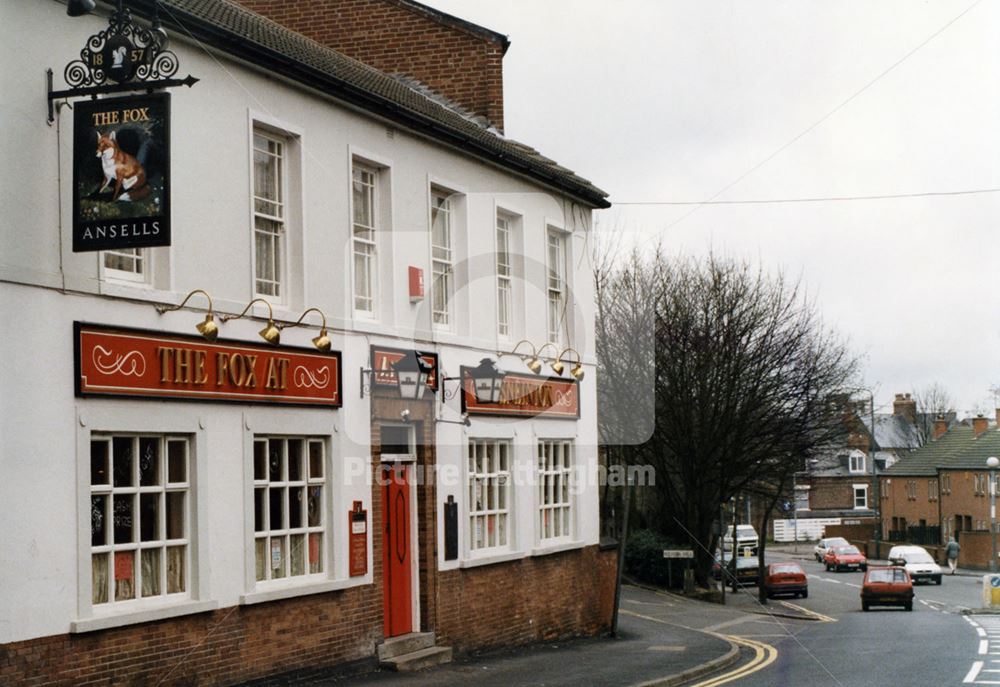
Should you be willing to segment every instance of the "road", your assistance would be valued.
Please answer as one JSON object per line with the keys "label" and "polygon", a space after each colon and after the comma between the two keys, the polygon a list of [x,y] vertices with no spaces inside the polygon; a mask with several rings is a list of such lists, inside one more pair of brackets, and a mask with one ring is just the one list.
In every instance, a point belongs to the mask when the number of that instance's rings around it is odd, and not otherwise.
{"label": "road", "polygon": [[[981,578],[946,575],[942,585],[917,585],[913,612],[894,609],[875,609],[866,613],[861,610],[859,597],[862,572],[827,572],[820,563],[802,561],[809,578],[810,598],[791,602],[830,619],[818,622],[772,618],[735,618],[724,627],[705,628],[772,646],[776,655],[771,663],[725,684],[767,687],[791,685],[814,687],[866,685],[957,685],[961,684],[1000,685],[1000,616],[966,616],[960,611],[979,606]],[[779,612],[788,606],[773,601],[767,606]],[[705,687],[723,684],[717,681],[700,680]]]}

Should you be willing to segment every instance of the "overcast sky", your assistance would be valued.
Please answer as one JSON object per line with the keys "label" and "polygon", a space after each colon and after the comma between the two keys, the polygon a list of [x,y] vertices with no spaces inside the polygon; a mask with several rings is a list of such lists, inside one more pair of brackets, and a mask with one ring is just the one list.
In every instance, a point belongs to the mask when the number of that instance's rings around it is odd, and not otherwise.
{"label": "overcast sky", "polygon": [[[606,0],[425,0],[428,4],[510,36],[511,45],[504,62],[506,131],[610,191],[612,201],[703,201],[728,188],[717,200],[770,199],[963,191],[1000,187],[1000,2],[990,0],[869,2],[704,0],[610,2]],[[599,223],[628,232],[629,240],[649,247],[660,241],[672,254],[703,254],[708,250],[748,257],[802,279],[825,317],[865,359],[865,382],[875,389],[877,406],[889,410],[893,394],[939,382],[950,391],[960,411],[992,412],[995,402],[988,389],[1000,381],[1000,192],[947,197],[761,205],[617,207],[599,214]]]}

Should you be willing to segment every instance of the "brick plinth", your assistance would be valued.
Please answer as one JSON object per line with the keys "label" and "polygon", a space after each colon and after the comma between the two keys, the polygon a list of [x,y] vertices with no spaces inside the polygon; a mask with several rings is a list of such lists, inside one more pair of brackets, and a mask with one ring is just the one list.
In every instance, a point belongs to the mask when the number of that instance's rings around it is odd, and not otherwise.
{"label": "brick plinth", "polygon": [[581,549],[476,568],[438,573],[439,588],[437,604],[438,616],[436,630],[443,643],[452,645],[459,651],[523,644],[572,636],[595,635],[610,628],[613,607],[616,561],[616,551],[601,551],[597,545]]}
{"label": "brick plinth", "polygon": [[76,687],[86,685],[207,685],[230,684],[270,674],[312,667],[323,667],[371,657],[381,636],[382,602],[380,589],[370,586],[250,606],[239,606],[179,618],[75,635],[67,634],[0,645],[0,685]]}

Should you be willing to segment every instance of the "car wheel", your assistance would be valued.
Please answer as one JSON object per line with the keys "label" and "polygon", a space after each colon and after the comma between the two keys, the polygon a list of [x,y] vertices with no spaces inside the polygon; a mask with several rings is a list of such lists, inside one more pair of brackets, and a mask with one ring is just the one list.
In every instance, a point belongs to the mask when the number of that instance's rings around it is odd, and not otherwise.
{"label": "car wheel", "polygon": [[862,609],[864,612],[868,612],[870,608],[868,602],[862,602]]}
{"label": "car wheel", "polygon": [[803,599],[808,598],[808,590],[804,590],[801,594],[801,596]]}
{"label": "car wheel", "polygon": [[831,571],[831,566],[828,562],[826,565],[826,570],[827,572]]}
{"label": "car wheel", "polygon": [[862,572],[866,572],[867,570],[867,565],[865,564],[860,566],[860,571]]}
{"label": "car wheel", "polygon": [[942,583],[942,577],[943,576],[939,575],[934,578],[935,580],[935,584],[937,585],[941,585]]}
{"label": "car wheel", "polygon": [[913,609],[912,601],[906,603],[904,607],[906,611],[911,612]]}

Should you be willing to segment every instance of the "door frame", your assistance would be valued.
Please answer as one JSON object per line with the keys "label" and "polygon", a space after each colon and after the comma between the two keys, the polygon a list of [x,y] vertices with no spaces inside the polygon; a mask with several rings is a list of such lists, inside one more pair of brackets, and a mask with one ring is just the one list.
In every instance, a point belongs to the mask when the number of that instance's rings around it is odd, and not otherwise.
{"label": "door frame", "polygon": [[[410,478],[408,483],[409,497],[410,548],[411,554],[411,607],[412,619],[411,624],[412,632],[421,632],[420,618],[421,614],[420,599],[420,563],[418,507],[418,463],[414,439],[415,435],[415,429],[412,424],[390,423],[379,423],[379,427],[386,426],[401,426],[409,428],[411,439],[410,446],[414,447],[414,452],[409,455],[399,455],[386,459],[380,458],[380,469],[397,465],[407,465],[410,472]],[[385,491],[388,487],[383,484],[381,496],[384,510],[388,507],[385,501]],[[383,585],[386,585],[386,571],[382,569]],[[384,538],[384,525],[381,532]],[[383,603],[383,615],[386,610]],[[385,544],[384,539],[382,545],[384,550]]]}

